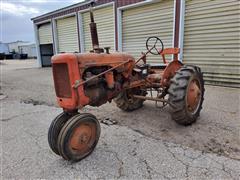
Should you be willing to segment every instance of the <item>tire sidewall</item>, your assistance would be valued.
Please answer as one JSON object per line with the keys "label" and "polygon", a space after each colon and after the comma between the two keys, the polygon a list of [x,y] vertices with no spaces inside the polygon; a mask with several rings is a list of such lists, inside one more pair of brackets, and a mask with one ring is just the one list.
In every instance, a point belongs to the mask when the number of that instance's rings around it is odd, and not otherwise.
{"label": "tire sidewall", "polygon": [[68,120],[68,119],[72,117],[71,116],[64,112],[63,112],[57,116],[52,122],[49,128],[48,133],[48,141],[49,145],[53,152],[57,154],[58,156],[59,154],[59,152],[57,142],[59,134],[64,125]]}

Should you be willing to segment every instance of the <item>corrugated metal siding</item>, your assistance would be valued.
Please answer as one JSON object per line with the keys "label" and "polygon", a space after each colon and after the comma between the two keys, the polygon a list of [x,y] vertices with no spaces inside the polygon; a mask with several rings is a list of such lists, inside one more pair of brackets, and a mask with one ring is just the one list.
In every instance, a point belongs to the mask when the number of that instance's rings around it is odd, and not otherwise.
{"label": "corrugated metal siding", "polygon": [[[99,9],[94,10],[94,15],[95,21],[97,24],[98,35],[100,46],[101,47],[111,47],[111,51],[114,51],[115,49],[115,29],[114,12],[112,4],[111,6],[106,7]],[[91,50],[92,50],[92,44],[90,30],[89,24],[90,22],[90,17],[89,12],[86,12],[82,14],[83,29],[84,37],[84,51],[87,52]]]}
{"label": "corrugated metal siding", "polygon": [[58,52],[79,52],[78,33],[77,23],[77,19],[76,16],[71,16],[73,17],[69,17],[62,19],[58,19],[56,25],[57,25],[57,29],[58,47]]}
{"label": "corrugated metal siding", "polygon": [[184,49],[183,56],[184,63],[199,65],[202,69],[204,73],[205,82],[212,84],[216,84],[236,87],[240,87],[240,0],[193,0],[195,1],[189,0],[186,3],[185,26]]}
{"label": "corrugated metal siding", "polygon": [[[122,43],[123,51],[127,52],[131,54],[136,58],[140,57],[141,53],[146,51],[145,43],[148,37],[153,36],[158,36],[163,42],[165,47],[172,47],[173,39],[173,27],[174,5],[174,0],[168,0],[152,4],[125,10],[123,11],[122,22]],[[155,56],[152,55],[148,56],[148,63],[162,63],[162,60],[160,56]],[[167,59],[171,59],[170,55]]]}
{"label": "corrugated metal siding", "polygon": [[40,25],[38,29],[39,41],[40,44],[49,44],[53,43],[52,30],[51,23],[48,23]]}

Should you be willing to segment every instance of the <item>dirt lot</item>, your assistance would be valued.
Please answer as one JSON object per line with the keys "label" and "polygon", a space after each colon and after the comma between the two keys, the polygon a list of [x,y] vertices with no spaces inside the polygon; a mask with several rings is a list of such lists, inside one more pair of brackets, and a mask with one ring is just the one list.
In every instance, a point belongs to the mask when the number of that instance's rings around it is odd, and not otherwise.
{"label": "dirt lot", "polygon": [[[170,109],[169,106],[163,109],[155,108],[155,104],[150,102],[145,102],[144,107],[141,109],[131,113],[124,112],[117,108],[114,103],[104,105],[99,108],[87,107],[83,110],[95,114],[99,120],[113,120],[117,122],[117,127],[125,127],[142,136],[148,139],[149,143],[153,140],[174,144],[195,150],[198,152],[209,153],[239,162],[240,160],[240,116],[239,112],[240,106],[240,90],[238,89],[210,86],[206,86],[206,90],[205,99],[201,115],[196,124],[186,127],[180,126],[171,120],[169,113]],[[1,63],[2,72],[1,74],[3,78],[1,84],[1,96],[7,96],[4,101],[12,102],[13,104],[17,102],[23,105],[29,104],[31,105],[30,110],[37,105],[42,105],[46,107],[53,108],[57,107],[55,101],[55,97],[51,72],[51,68],[44,68],[40,69],[34,68],[36,62],[32,61],[20,62],[14,64],[14,62],[5,61]]]}

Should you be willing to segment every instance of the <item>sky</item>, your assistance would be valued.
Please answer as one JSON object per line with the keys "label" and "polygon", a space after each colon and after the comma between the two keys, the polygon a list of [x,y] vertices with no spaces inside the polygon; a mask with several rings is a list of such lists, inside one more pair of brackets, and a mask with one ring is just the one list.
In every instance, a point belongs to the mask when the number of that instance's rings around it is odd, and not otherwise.
{"label": "sky", "polygon": [[35,41],[33,26],[31,19],[32,18],[52,11],[61,8],[83,1],[84,0],[0,0],[0,41],[7,43],[12,42],[19,40],[33,42]]}

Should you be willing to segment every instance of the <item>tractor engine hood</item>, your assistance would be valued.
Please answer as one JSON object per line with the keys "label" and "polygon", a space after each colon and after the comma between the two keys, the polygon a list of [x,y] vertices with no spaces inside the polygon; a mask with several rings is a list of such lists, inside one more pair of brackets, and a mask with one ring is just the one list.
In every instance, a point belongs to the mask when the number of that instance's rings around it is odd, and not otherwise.
{"label": "tractor engine hood", "polygon": [[80,54],[76,54],[77,56],[78,62],[80,67],[85,67],[85,68],[93,66],[103,66],[108,65],[113,66],[123,62],[131,60],[134,62],[134,58],[130,55],[126,53],[113,53],[109,54],[103,53],[100,54],[96,53],[84,53]]}

